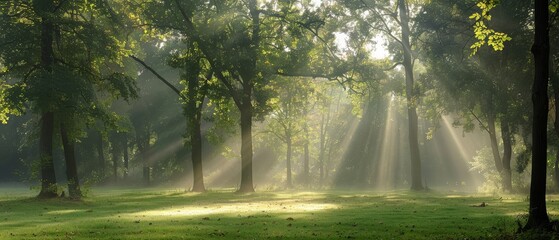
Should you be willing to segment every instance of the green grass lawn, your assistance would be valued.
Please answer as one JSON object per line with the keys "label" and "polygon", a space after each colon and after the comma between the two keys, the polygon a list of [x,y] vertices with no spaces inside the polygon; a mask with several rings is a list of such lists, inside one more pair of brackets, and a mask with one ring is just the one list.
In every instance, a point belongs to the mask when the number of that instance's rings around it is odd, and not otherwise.
{"label": "green grass lawn", "polygon": [[[514,232],[517,226],[516,220],[525,221],[525,214],[528,207],[526,196],[516,195],[488,196],[438,192],[420,193],[397,191],[387,193],[330,191],[314,192],[262,192],[245,195],[236,194],[231,191],[211,191],[203,194],[189,193],[176,189],[92,189],[88,197],[79,202],[62,199],[40,200],[33,198],[35,192],[19,189],[0,189],[0,239],[289,239],[472,239],[501,238]],[[559,196],[549,195],[548,208],[552,218],[556,219],[559,212],[556,202]],[[487,203],[487,207],[475,207],[483,202]]]}

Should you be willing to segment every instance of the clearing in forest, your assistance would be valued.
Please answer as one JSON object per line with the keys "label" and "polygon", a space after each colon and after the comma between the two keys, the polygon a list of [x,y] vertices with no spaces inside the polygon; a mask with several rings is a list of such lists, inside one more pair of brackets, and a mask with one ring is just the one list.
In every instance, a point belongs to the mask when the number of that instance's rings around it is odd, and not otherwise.
{"label": "clearing in forest", "polygon": [[[498,238],[513,233],[517,225],[517,220],[524,221],[528,203],[525,195],[474,195],[440,192],[418,193],[406,191],[394,191],[385,193],[366,191],[359,192],[339,191],[301,192],[262,192],[244,195],[225,190],[202,193],[187,193],[178,189],[93,189],[87,198],[80,202],[63,199],[36,200],[33,192],[20,189],[0,189],[0,239],[269,239],[445,239]],[[557,217],[559,210],[554,203],[559,197],[550,195],[548,210],[553,219]]]}

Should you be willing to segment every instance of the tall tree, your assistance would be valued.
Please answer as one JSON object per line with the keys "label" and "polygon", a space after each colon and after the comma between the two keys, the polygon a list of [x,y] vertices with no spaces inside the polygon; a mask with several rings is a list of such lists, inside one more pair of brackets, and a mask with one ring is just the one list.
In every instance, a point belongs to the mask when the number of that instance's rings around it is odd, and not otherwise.
{"label": "tall tree", "polygon": [[[483,25],[507,32],[507,48],[497,48],[499,52],[494,52],[494,49],[481,48],[474,44],[473,48],[467,48],[471,40],[471,23],[463,21],[469,16],[478,16],[471,13],[472,9],[471,3],[460,1],[445,1],[426,4],[417,18],[418,33],[422,39],[422,55],[428,67],[429,85],[436,90],[445,111],[457,113],[461,116],[456,123],[460,123],[466,131],[471,131],[476,123],[487,133],[490,141],[495,169],[501,174],[502,188],[507,191],[512,191],[511,163],[514,135],[519,133],[520,129],[529,124],[529,108],[528,93],[530,87],[525,79],[530,77],[532,69],[524,63],[529,61],[530,55],[525,51],[531,43],[529,16],[530,3],[509,1],[501,3],[494,11],[495,20]],[[476,51],[476,55],[470,55],[474,47]],[[447,9],[454,9],[450,13]]]}
{"label": "tall tree", "polygon": [[534,43],[531,50],[534,57],[535,74],[532,89],[533,113],[532,138],[532,169],[530,189],[530,201],[528,221],[524,227],[526,229],[549,227],[549,218],[547,213],[545,197],[546,190],[547,156],[547,129],[549,101],[548,96],[549,63],[549,52],[550,48],[549,39],[549,0],[535,0],[534,11],[535,18],[534,22],[535,28],[534,39]]}
{"label": "tall tree", "polygon": [[[311,81],[307,79],[279,77],[269,86],[276,92],[277,97],[271,99],[272,111],[271,121],[268,127],[270,132],[274,134],[279,140],[285,144],[286,148],[285,161],[286,165],[286,188],[293,188],[292,171],[292,159],[294,144],[301,141],[305,141],[301,135],[305,128],[305,115],[309,108],[309,100],[312,90]],[[308,164],[306,170],[308,172]]]}
{"label": "tall tree", "polygon": [[[399,0],[394,2],[388,1],[345,1],[343,2],[346,7],[355,12],[355,17],[366,23],[370,31],[382,33],[391,41],[395,42],[398,46],[392,49],[398,51],[395,54],[396,64],[388,69],[393,69],[398,65],[403,65],[405,74],[407,107],[408,119],[410,155],[411,171],[411,190],[423,190],[421,163],[418,134],[418,123],[417,108],[420,102],[420,97],[415,85],[414,72],[414,63],[416,59],[410,39],[412,35],[410,28],[410,16],[418,7],[406,0]],[[396,36],[399,32],[400,36]]]}
{"label": "tall tree", "polygon": [[414,81],[412,48],[410,43],[409,12],[409,7],[406,0],[398,0],[398,6],[400,19],[401,35],[402,33],[401,41],[403,56],[403,65],[405,69],[407,106],[408,116],[409,139],[411,163],[411,190],[422,190],[423,188],[421,173],[421,164],[418,137],[418,126],[417,105],[419,102],[419,97],[416,90],[414,88]]}
{"label": "tall tree", "polygon": [[[86,1],[63,1],[49,0],[47,1],[5,1],[0,4],[2,19],[1,25],[4,31],[0,36],[0,41],[4,44],[0,51],[0,61],[5,67],[5,76],[13,81],[9,94],[12,105],[20,106],[24,103],[31,103],[30,108],[40,115],[40,128],[41,190],[39,197],[49,198],[56,196],[56,180],[52,152],[56,121],[69,121],[63,118],[72,115],[63,113],[78,113],[108,122],[110,118],[96,98],[96,90],[108,92],[112,95],[126,99],[135,96],[135,88],[132,79],[112,66],[121,64],[122,54],[122,45],[115,33],[105,28],[108,21],[104,4],[90,4]],[[70,145],[65,145],[68,149],[67,156],[71,156]],[[70,120],[78,121],[78,117]],[[77,180],[73,184],[80,184]]]}
{"label": "tall tree", "polygon": [[[262,113],[265,108],[266,91],[263,90],[269,75],[276,71],[269,71],[273,57],[280,55],[290,55],[290,46],[283,47],[282,43],[272,42],[281,37],[284,39],[291,35],[294,43],[299,36],[295,32],[286,36],[280,34],[290,33],[292,26],[286,23],[289,16],[299,16],[299,24],[311,29],[321,25],[298,8],[295,2],[289,1],[283,2],[278,6],[272,3],[260,6],[256,0],[251,0],[243,2],[168,1],[164,2],[148,1],[145,10],[147,17],[152,21],[152,25],[166,31],[177,31],[190,40],[195,43],[208,62],[216,78],[227,90],[227,95],[231,97],[240,113],[241,141],[241,177],[240,192],[254,192],[252,173],[252,124],[253,118]],[[272,41],[265,44],[261,41]]]}

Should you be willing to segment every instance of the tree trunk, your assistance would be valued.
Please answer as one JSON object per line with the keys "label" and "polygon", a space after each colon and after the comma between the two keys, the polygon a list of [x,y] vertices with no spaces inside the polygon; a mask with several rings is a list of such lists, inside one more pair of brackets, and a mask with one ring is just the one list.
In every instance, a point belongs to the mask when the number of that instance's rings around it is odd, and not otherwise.
{"label": "tree trunk", "polygon": [[[52,198],[57,196],[56,181],[53,158],[53,152],[52,148],[53,144],[54,119],[54,115],[51,110],[41,109],[42,116],[41,117],[40,153],[41,177],[41,190],[38,197],[43,198]],[[54,61],[53,40],[53,33],[54,25],[48,17],[42,16],[41,19],[41,37],[40,41],[41,55],[41,68],[47,72],[52,73]],[[45,7],[37,10],[47,12],[51,10],[54,4],[53,1],[47,1],[40,3],[36,0],[38,6]],[[47,76],[49,77],[43,81],[54,81],[51,76]],[[45,15],[45,13],[39,11],[40,15]]]}
{"label": "tree trunk", "polygon": [[144,184],[145,186],[149,186],[151,182],[151,168],[146,164],[148,163],[144,163],[143,168],[143,178]]}
{"label": "tree trunk", "polygon": [[319,163],[319,185],[322,186],[324,182],[323,183],[324,177],[324,164],[325,158],[324,160],[325,155],[326,139],[326,122],[324,114],[321,115],[320,136],[320,145],[318,161]]}
{"label": "tree trunk", "polygon": [[100,171],[100,175],[103,179],[105,176],[105,162],[106,162],[104,154],[104,150],[103,137],[101,132],[98,132],[99,137],[96,145],[98,155],[99,165],[98,167]]}
{"label": "tree trunk", "polygon": [[129,163],[128,144],[128,137],[127,133],[123,133],[122,142],[122,149],[124,157],[124,163],[123,178],[126,179],[127,179],[129,171]]}
{"label": "tree trunk", "polygon": [[143,167],[143,177],[144,185],[149,186],[151,181],[151,169],[149,165],[147,155],[147,151],[149,146],[150,134],[150,130],[146,128],[146,136],[141,137],[142,133],[136,133],[140,136],[137,136],[137,144],[141,163],[142,161]]}
{"label": "tree trunk", "polygon": [[409,132],[409,138],[411,162],[411,175],[412,179],[411,188],[413,190],[423,190],[424,188],[422,183],[420,154],[418,136],[418,118],[416,108],[420,97],[415,93],[411,47],[409,39],[410,35],[408,10],[405,0],[399,0],[399,8],[400,22],[402,33],[402,43],[404,60],[403,63],[405,70],[406,90]]}
{"label": "tree trunk", "polygon": [[[488,125],[488,129],[490,138],[492,153],[493,156],[496,169],[500,174],[503,172],[503,163],[501,159],[496,134],[495,119],[495,115],[490,109],[488,115],[487,113]],[[491,104],[493,103],[488,103]]]}
{"label": "tree trunk", "polygon": [[68,137],[67,129],[64,124],[60,124],[60,130],[63,147],[65,160],[66,164],[66,172],[68,183],[68,189],[69,197],[73,199],[79,200],[82,195],[78,176],[76,159],[75,156],[75,148],[74,141]]}
{"label": "tree trunk", "polygon": [[203,178],[202,155],[202,146],[201,123],[200,124],[201,116],[201,112],[197,112],[191,120],[191,139],[192,149],[191,154],[193,169],[193,186],[192,191],[197,192],[204,192],[205,190],[204,182]]}
{"label": "tree trunk", "polygon": [[57,197],[56,177],[55,172],[53,158],[53,149],[52,151],[53,143],[54,119],[54,114],[51,112],[47,112],[42,115],[41,121],[40,149],[41,180],[41,190],[38,196],[40,198],[52,198]]}
{"label": "tree trunk", "polygon": [[511,174],[512,174],[511,168],[512,148],[512,142],[510,128],[508,124],[505,120],[501,119],[501,128],[503,144],[504,151],[502,160],[503,168],[502,175],[501,173],[502,179],[503,189],[508,192],[512,192],[512,178]]}
{"label": "tree trunk", "polygon": [[245,94],[243,96],[243,100],[241,106],[241,136],[242,140],[241,147],[241,182],[239,192],[241,193],[254,192],[252,166],[253,149],[252,148],[252,115],[251,92],[251,88],[243,88]]}
{"label": "tree trunk", "polygon": [[[201,123],[202,109],[205,95],[200,93],[199,75],[200,71],[199,60],[196,59],[188,63],[191,64],[186,68],[189,70],[188,81],[188,93],[187,108],[185,111],[188,123],[187,124],[190,132],[191,152],[191,158],[193,169],[193,182],[192,191],[197,192],[204,192],[205,190],[203,175],[202,156],[202,144]],[[212,77],[209,75],[208,79]]]}
{"label": "tree trunk", "polygon": [[121,151],[120,146],[121,144],[118,133],[112,133],[111,146],[111,152],[113,164],[113,179],[116,183],[118,179],[118,163],[120,159],[121,153],[120,155]]}
{"label": "tree trunk", "polygon": [[548,0],[535,0],[535,32],[534,43],[531,50],[534,56],[535,73],[534,82],[532,88],[533,113],[532,138],[532,168],[530,194],[530,203],[528,220],[523,230],[538,228],[548,228],[550,223],[547,213],[545,198],[546,190],[547,140],[547,131],[548,109],[549,105],[547,92],[549,72],[549,29],[548,10],[549,4]]}
{"label": "tree trunk", "polygon": [[307,123],[305,123],[304,126],[305,139],[304,144],[304,150],[303,169],[303,183],[307,188],[311,180],[310,179],[309,173],[310,167],[309,168],[310,161],[309,142],[309,131]]}
{"label": "tree trunk", "polygon": [[286,137],[287,152],[286,153],[286,172],[287,170],[286,177],[286,188],[289,189],[293,187],[292,182],[291,160],[292,152],[292,140],[290,134],[287,134]]}

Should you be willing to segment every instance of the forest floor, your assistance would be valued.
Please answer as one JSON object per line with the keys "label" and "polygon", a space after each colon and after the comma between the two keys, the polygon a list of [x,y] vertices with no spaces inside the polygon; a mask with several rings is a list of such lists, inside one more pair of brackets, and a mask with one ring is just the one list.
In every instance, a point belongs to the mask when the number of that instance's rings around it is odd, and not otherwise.
{"label": "forest floor", "polygon": [[[473,195],[456,193],[395,191],[383,193],[375,192],[324,191],[314,192],[262,192],[243,195],[224,190],[201,193],[188,193],[178,189],[112,189],[92,188],[89,196],[78,202],[65,199],[39,200],[34,198],[34,191],[10,188],[0,188],[0,239],[486,239],[491,238],[496,239],[509,238],[516,230],[518,221],[525,222],[528,203],[526,195]],[[548,210],[553,220],[559,216],[558,195],[548,195]]]}

